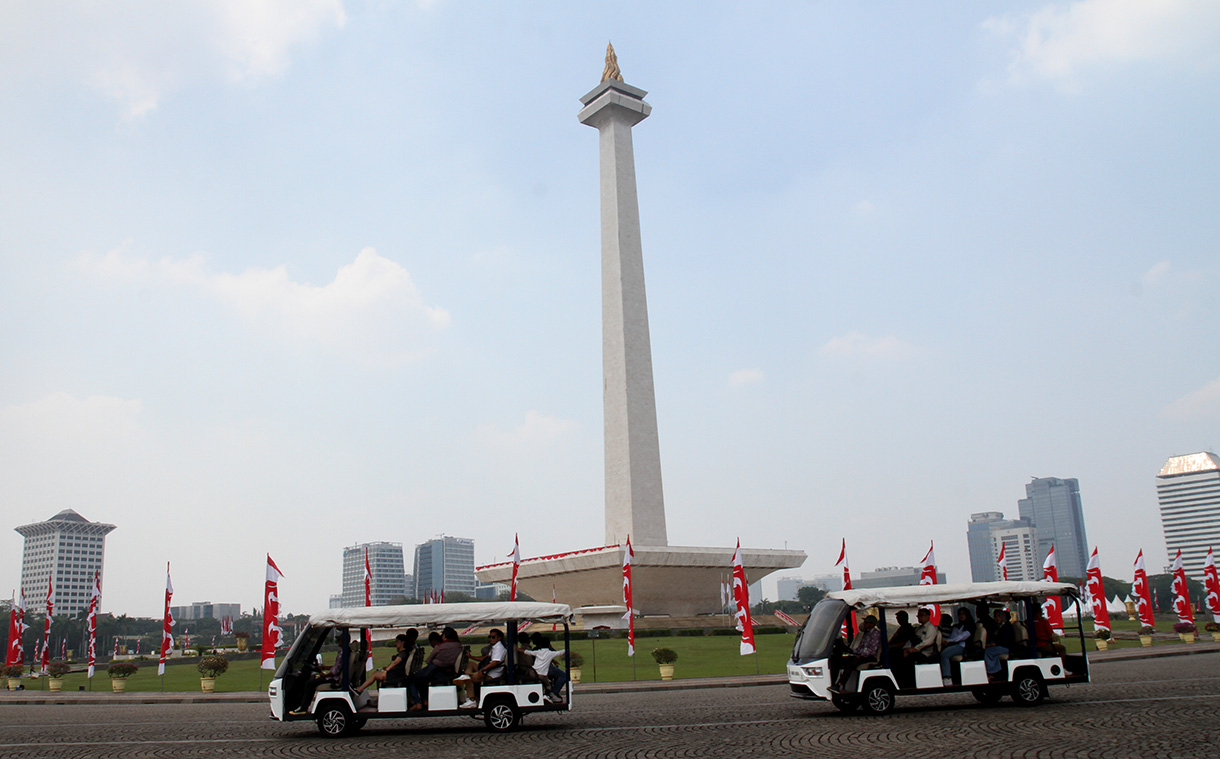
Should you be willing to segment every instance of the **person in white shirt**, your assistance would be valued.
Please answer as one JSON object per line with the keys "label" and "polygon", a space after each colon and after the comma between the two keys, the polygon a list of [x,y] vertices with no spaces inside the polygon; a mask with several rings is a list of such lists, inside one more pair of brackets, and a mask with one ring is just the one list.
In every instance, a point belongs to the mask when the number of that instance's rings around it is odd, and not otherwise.
{"label": "person in white shirt", "polygon": [[506,669],[504,664],[507,659],[508,652],[504,642],[504,634],[498,629],[492,629],[489,633],[489,640],[491,647],[489,654],[481,659],[473,674],[460,676],[454,682],[464,682],[467,693],[467,699],[458,708],[474,708],[478,706],[475,696],[476,686],[488,680],[494,680],[504,675]]}
{"label": "person in white shirt", "polygon": [[553,663],[556,659],[565,655],[566,649],[554,650],[549,639],[541,633],[535,633],[531,638],[535,648],[531,653],[534,658],[533,666],[548,692],[545,698],[555,704],[563,701],[561,694],[568,678],[563,669]]}

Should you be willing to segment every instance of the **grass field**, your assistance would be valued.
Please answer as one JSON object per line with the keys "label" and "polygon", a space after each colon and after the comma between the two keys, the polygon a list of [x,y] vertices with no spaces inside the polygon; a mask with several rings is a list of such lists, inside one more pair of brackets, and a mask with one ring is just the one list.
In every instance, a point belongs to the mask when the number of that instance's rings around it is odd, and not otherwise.
{"label": "grass field", "polygon": [[[607,682],[660,680],[659,670],[650,653],[653,648],[666,647],[676,650],[675,679],[784,673],[794,640],[792,634],[770,634],[756,636],[756,655],[739,655],[739,637],[729,636],[639,638],[634,659],[626,656],[626,638],[573,641],[572,650],[583,655],[582,682]],[[200,677],[195,667],[196,657],[168,663],[164,682],[156,675],[157,661],[138,662],[141,670],[126,681],[128,692],[200,692]],[[231,660],[228,672],[216,679],[216,692],[244,692],[264,690],[273,673],[269,670],[260,670],[256,659]],[[89,687],[87,677],[82,672],[69,674],[64,680],[63,691],[73,691]],[[99,666],[93,679],[92,691],[109,691],[111,686],[104,666]],[[1139,629],[1138,623],[1114,619],[1112,625],[1113,632],[1133,634]],[[376,667],[388,664],[393,655],[392,647],[378,647],[374,653]],[[1071,653],[1079,652],[1079,644],[1070,621],[1064,642]],[[1110,649],[1141,646],[1138,639],[1110,641]],[[1091,621],[1085,621],[1086,642],[1089,652],[1095,651]],[[46,678],[23,680],[29,689],[46,690]],[[1182,645],[1177,636],[1156,638],[1155,645]],[[1171,630],[1171,624],[1157,620],[1161,633]],[[334,654],[325,654],[328,663]],[[1209,639],[1205,632],[1198,639]],[[472,645],[480,642],[471,638]]]}

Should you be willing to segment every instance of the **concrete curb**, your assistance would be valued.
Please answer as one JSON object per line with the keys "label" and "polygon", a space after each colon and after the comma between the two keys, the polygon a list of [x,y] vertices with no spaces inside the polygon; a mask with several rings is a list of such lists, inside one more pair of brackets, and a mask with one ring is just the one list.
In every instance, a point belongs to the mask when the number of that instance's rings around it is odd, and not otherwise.
{"label": "concrete curb", "polygon": [[[259,692],[218,693],[205,696],[201,694],[138,692],[123,694],[71,691],[54,694],[46,691],[2,691],[0,695],[0,706],[27,705],[70,705],[93,704],[103,705],[136,704],[205,704],[266,703],[266,694]],[[757,687],[785,685],[788,681],[785,673],[741,677],[695,678],[667,681],[630,681],[599,683],[584,683],[579,686],[579,695],[657,692],[697,689]],[[1157,658],[1220,653],[1220,643],[1197,643],[1159,647],[1118,649],[1102,652],[1092,652],[1089,656],[1090,665],[1106,664]]]}

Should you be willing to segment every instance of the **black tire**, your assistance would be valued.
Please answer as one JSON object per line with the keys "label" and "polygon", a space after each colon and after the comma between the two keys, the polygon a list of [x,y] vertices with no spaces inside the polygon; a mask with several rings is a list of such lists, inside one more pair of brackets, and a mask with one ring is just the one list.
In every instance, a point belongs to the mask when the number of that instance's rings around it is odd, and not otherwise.
{"label": "black tire", "polygon": [[866,683],[862,696],[862,704],[869,713],[878,716],[887,714],[894,709],[895,697],[894,691],[888,682],[874,680]]}
{"label": "black tire", "polygon": [[520,711],[513,701],[502,697],[484,705],[484,720],[488,729],[494,732],[507,732],[516,729],[520,724]]}
{"label": "black tire", "polygon": [[850,713],[855,711],[860,705],[859,699],[849,698],[836,694],[832,694],[831,699],[832,704],[841,711],[845,713]]}
{"label": "black tire", "polygon": [[974,688],[970,691],[977,701],[983,704],[989,705],[997,703],[1002,699],[1004,692],[1001,688],[992,686],[984,686]]}
{"label": "black tire", "polygon": [[1046,687],[1040,675],[1032,671],[1027,671],[1018,674],[1012,683],[1011,697],[1014,703],[1022,706],[1031,707],[1039,705],[1046,698]]}
{"label": "black tire", "polygon": [[354,727],[354,717],[345,705],[340,702],[328,701],[321,706],[317,713],[317,722],[319,731],[323,737],[330,738],[342,737],[352,731]]}

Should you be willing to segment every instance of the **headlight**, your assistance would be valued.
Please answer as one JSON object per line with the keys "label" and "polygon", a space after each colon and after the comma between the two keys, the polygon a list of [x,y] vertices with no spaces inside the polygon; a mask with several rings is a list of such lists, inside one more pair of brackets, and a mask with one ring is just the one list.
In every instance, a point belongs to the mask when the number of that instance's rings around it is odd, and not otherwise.
{"label": "headlight", "polygon": [[823,674],[823,668],[816,666],[807,666],[802,668],[803,672],[810,677],[821,677]]}

